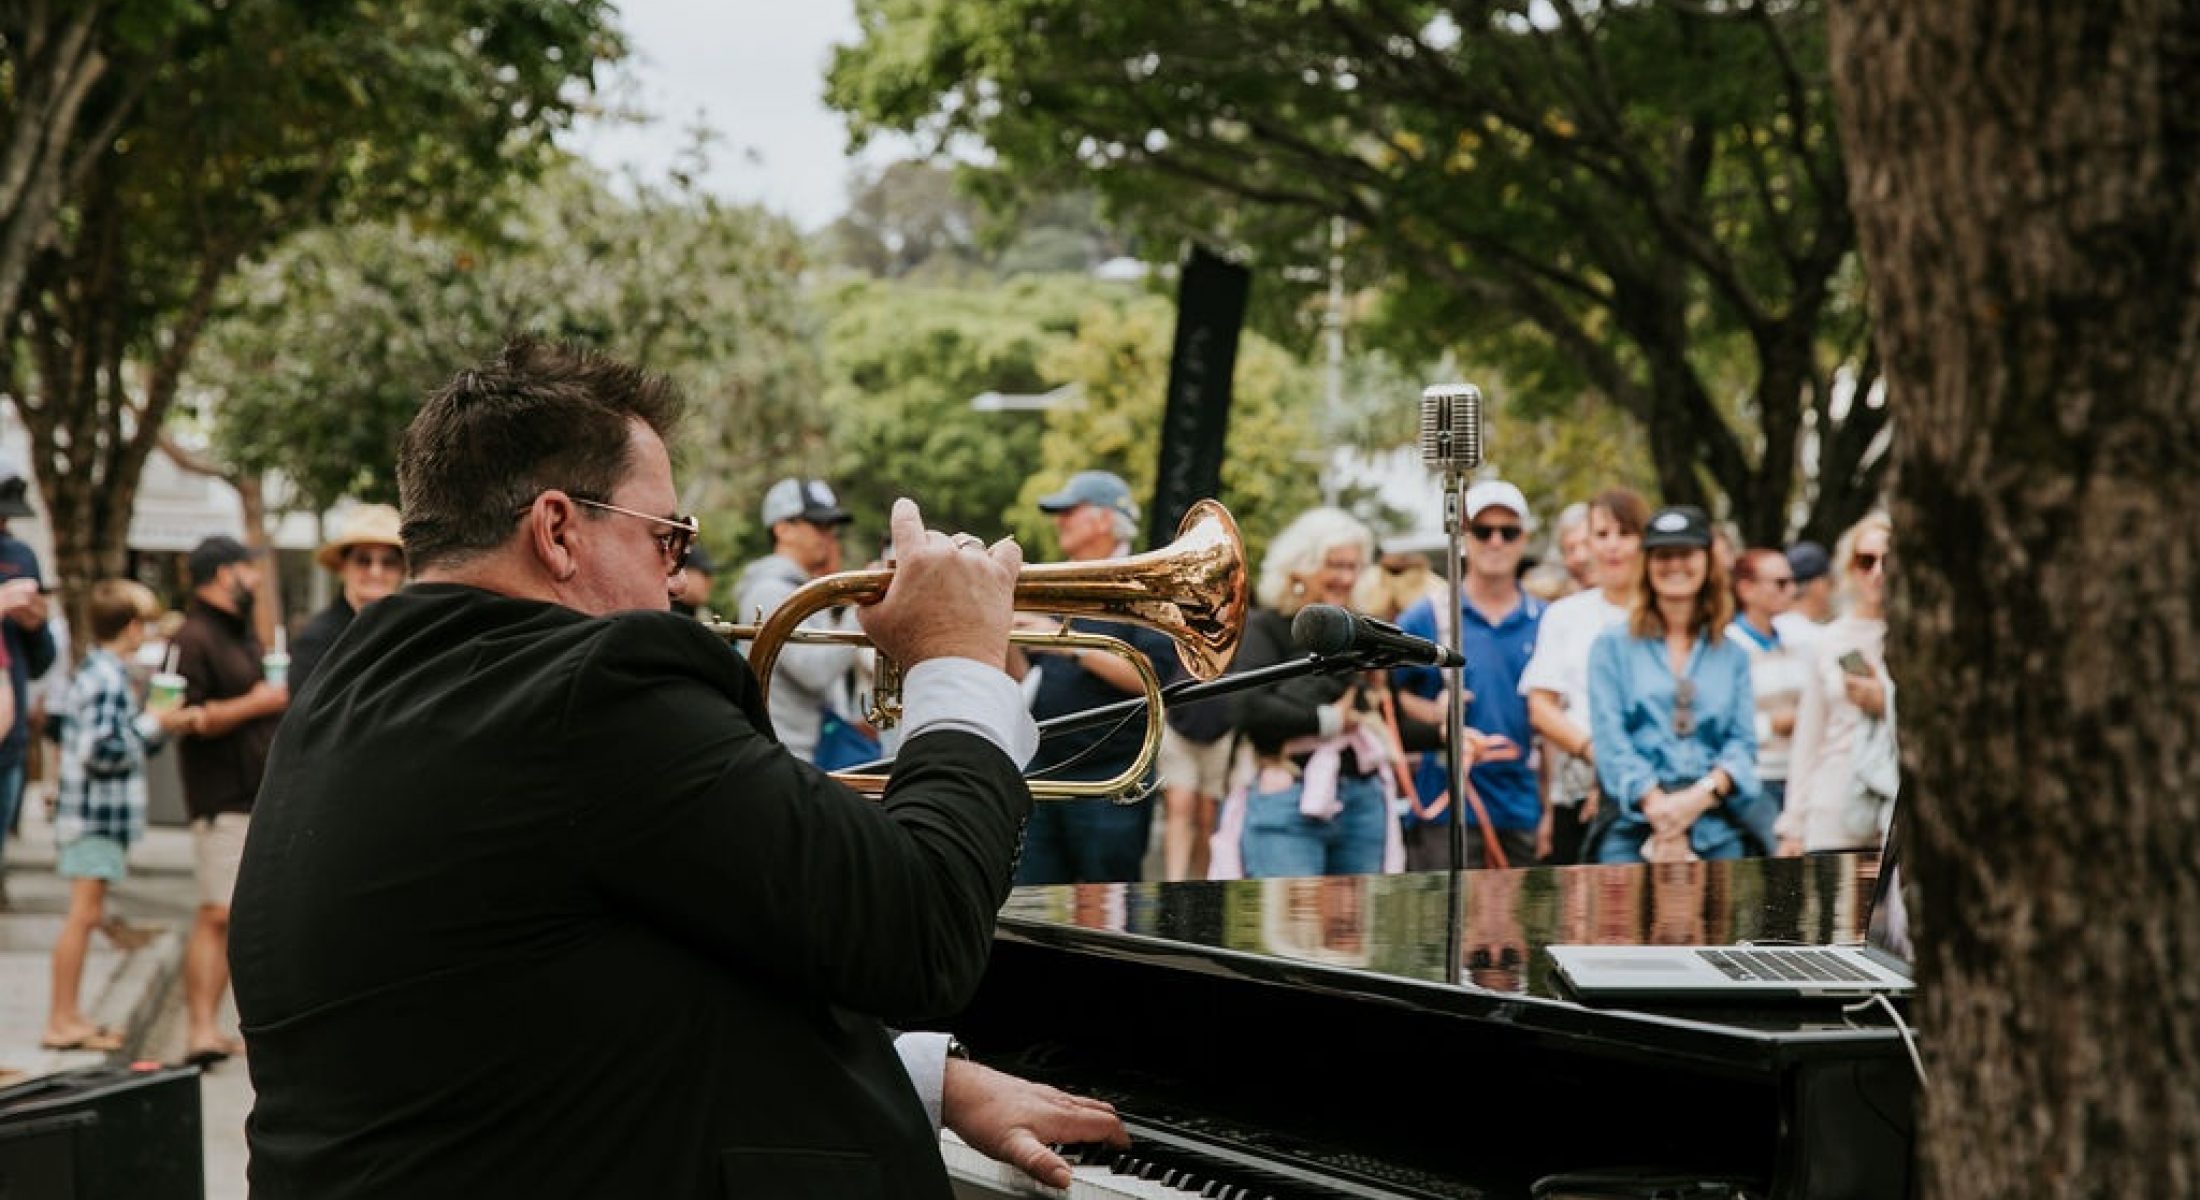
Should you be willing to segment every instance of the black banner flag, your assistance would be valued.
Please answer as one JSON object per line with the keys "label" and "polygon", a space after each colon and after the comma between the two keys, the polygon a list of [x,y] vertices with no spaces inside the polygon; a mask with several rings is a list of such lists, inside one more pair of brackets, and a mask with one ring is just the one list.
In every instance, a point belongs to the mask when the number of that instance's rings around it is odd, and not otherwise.
{"label": "black banner flag", "polygon": [[1249,288],[1250,272],[1195,246],[1182,271],[1178,294],[1179,309],[1168,380],[1154,496],[1148,510],[1147,546],[1160,546],[1172,539],[1179,521],[1195,501],[1219,494],[1235,362]]}

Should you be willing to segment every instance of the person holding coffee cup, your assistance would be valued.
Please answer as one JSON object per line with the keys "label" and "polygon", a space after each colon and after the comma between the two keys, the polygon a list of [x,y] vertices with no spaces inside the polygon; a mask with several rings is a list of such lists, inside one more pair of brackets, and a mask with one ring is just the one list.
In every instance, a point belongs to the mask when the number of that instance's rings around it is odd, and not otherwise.
{"label": "person holding coffee cup", "polygon": [[93,1024],[80,1007],[79,992],[91,931],[99,927],[120,949],[135,949],[149,934],[104,914],[107,888],[124,877],[127,851],[144,834],[147,810],[146,758],[163,746],[168,735],[194,728],[203,710],[182,706],[181,678],[141,712],[127,666],[146,639],[147,625],[162,609],[152,590],[131,579],[106,579],[93,584],[87,604],[93,646],[70,681],[71,712],[63,738],[55,822],[59,853],[56,873],[71,882],[69,908],[54,948],[50,1010],[41,1045],[48,1050],[115,1050],[122,1047],[122,1034]]}
{"label": "person holding coffee cup", "polygon": [[242,1050],[242,1042],[217,1028],[221,997],[228,985],[228,928],[230,904],[249,820],[278,724],[289,703],[290,689],[265,678],[265,656],[251,619],[254,598],[262,581],[261,551],[227,536],[205,538],[186,558],[195,591],[174,641],[179,673],[186,678],[185,701],[204,710],[179,749],[184,796],[191,823],[200,895],[184,963],[187,1061],[208,1066]]}
{"label": "person holding coffee cup", "polygon": [[335,535],[317,551],[316,560],[325,569],[335,574],[340,584],[337,595],[300,632],[285,658],[280,644],[263,664],[265,678],[274,683],[287,666],[287,683],[293,693],[302,694],[324,655],[362,608],[395,592],[407,580],[406,560],[400,534],[400,513],[389,505],[371,504],[354,507],[344,516]]}

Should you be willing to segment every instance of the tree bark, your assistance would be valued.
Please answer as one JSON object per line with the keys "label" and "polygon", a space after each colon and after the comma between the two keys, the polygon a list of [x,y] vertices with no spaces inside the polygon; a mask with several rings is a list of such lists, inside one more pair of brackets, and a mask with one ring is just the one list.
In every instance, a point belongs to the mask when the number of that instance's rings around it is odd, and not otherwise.
{"label": "tree bark", "polygon": [[2030,6],[1997,0],[1841,0],[1832,10],[1832,49],[1852,193],[1889,387],[1903,414],[1895,435],[1893,510],[1899,549],[1889,653],[1899,682],[1920,951],[1919,1021],[1932,1088],[1924,1095],[1921,1164],[1925,1197],[2190,1196],[2200,1187],[2200,657],[2200,249],[2200,0],[2117,0]]}

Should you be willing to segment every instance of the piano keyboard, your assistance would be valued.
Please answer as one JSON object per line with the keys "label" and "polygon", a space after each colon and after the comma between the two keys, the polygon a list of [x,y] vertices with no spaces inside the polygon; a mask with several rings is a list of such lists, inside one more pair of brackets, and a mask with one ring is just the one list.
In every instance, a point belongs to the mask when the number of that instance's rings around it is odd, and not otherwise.
{"label": "piano keyboard", "polygon": [[1354,1200],[1420,1200],[1431,1197],[1475,1198],[1479,1193],[1452,1185],[1436,1190],[1408,1183],[1393,1189],[1297,1168],[1207,1142],[1194,1140],[1125,1119],[1133,1144],[1127,1151],[1109,1147],[1070,1147],[1063,1154],[1072,1162],[1073,1182],[1067,1190],[1049,1187],[968,1147],[951,1130],[941,1133],[942,1154],[959,1200],[1047,1196],[1063,1200],[1321,1200],[1338,1197]]}

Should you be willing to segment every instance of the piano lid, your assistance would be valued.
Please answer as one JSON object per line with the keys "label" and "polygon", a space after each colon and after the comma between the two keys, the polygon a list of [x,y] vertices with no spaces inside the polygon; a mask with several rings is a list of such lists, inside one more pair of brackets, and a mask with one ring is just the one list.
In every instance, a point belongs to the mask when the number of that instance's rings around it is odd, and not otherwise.
{"label": "piano lid", "polygon": [[1206,882],[1081,884],[1016,889],[1002,912],[1001,937],[1283,983],[1391,995],[1409,1002],[1486,1018],[1508,1005],[1518,1009],[1507,1018],[1596,1033],[1607,1015],[1785,1042],[1861,1032],[1832,1005],[1708,1010],[1701,1007],[1650,1012],[1589,1007],[1573,1002],[1541,950],[1555,943],[1638,944],[1849,943],[1861,941],[1878,856],[1855,853],[1795,858]]}

